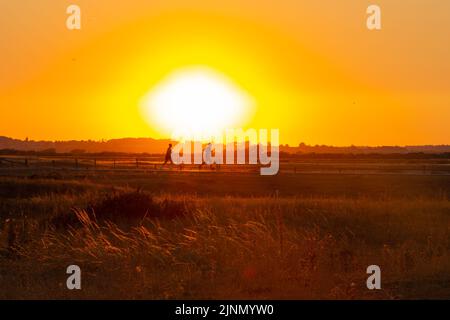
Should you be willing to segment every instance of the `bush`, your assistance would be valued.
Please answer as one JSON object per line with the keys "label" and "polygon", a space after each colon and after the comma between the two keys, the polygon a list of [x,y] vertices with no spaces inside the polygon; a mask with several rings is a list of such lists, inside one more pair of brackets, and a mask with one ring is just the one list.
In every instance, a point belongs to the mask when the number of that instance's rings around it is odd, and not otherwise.
{"label": "bush", "polygon": [[[122,225],[127,224],[134,225],[141,222],[147,218],[173,219],[182,216],[186,215],[189,211],[184,201],[167,200],[161,201],[155,201],[150,194],[139,191],[131,192],[113,193],[104,198],[96,203],[89,205],[85,210],[88,214],[90,218],[100,223],[107,221]],[[76,214],[76,209],[71,212],[65,212],[51,219],[50,223],[57,228],[72,226],[73,227],[79,227],[81,224]]]}

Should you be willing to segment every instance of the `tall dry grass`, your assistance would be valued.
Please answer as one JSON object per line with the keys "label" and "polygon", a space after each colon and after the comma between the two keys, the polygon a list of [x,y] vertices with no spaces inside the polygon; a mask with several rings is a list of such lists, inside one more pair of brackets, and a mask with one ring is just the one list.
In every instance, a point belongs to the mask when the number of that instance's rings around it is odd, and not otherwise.
{"label": "tall dry grass", "polygon": [[[259,298],[285,299],[424,298],[450,298],[450,201],[445,198],[384,199],[329,197],[211,197],[158,195],[151,198],[162,207],[168,203],[189,203],[189,213],[170,217],[148,215],[132,221],[114,223],[90,212],[92,200],[102,201],[111,197],[98,192],[93,200],[89,192],[79,194],[79,199],[48,195],[40,200],[48,205],[53,217],[71,211],[79,224],[68,224],[64,229],[52,227],[48,216],[38,219],[17,219],[3,223],[1,237],[0,280],[1,298],[98,298],[153,299],[192,298],[198,299]],[[71,264],[78,264],[82,270],[82,291],[70,291],[65,288],[65,268]],[[376,292],[369,291],[365,286],[367,265],[381,265],[383,290]],[[54,204],[55,197],[59,199],[62,203]]]}

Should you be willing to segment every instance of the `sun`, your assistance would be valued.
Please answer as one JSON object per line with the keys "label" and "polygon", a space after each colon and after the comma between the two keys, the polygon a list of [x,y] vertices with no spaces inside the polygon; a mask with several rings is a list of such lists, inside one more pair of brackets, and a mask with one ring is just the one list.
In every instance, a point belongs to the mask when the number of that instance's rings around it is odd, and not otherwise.
{"label": "sun", "polygon": [[170,74],[150,90],[141,101],[141,108],[145,118],[151,125],[157,126],[165,133],[181,132],[185,135],[200,137],[210,136],[221,132],[226,129],[242,125],[247,121],[251,113],[253,105],[252,98],[224,75],[211,69],[203,67],[181,69]]}

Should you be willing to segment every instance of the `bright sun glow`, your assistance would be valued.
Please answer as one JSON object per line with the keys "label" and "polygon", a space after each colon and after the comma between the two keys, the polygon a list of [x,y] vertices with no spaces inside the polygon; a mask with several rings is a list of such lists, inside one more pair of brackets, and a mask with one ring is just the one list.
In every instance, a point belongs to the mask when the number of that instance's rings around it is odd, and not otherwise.
{"label": "bright sun glow", "polygon": [[181,132],[185,135],[206,136],[240,125],[247,120],[252,107],[252,101],[249,96],[224,76],[212,70],[205,68],[190,68],[175,72],[164,79],[143,98],[141,106],[145,116],[149,123],[157,125],[167,132]]}

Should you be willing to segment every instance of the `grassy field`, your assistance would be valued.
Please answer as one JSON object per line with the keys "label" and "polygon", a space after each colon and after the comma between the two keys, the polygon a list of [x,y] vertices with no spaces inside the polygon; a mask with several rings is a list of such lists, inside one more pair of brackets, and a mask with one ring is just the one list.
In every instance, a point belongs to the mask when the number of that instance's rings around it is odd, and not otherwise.
{"label": "grassy field", "polygon": [[[0,299],[53,298],[202,299],[383,299],[450,298],[450,179],[447,175],[429,174],[396,174],[282,173],[272,177],[262,177],[253,172],[244,172],[110,171],[3,169],[0,174]],[[372,292],[366,288],[366,267],[373,264],[380,265],[382,273],[382,290]],[[82,290],[69,291],[66,287],[66,266],[78,264],[82,270]]]}

